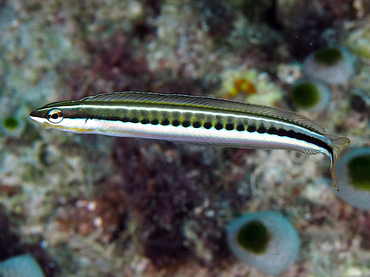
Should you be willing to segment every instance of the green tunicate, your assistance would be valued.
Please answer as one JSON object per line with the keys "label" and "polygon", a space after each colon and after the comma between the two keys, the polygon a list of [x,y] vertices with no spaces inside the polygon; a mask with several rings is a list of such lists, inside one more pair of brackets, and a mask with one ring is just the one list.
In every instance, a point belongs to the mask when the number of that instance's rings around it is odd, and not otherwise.
{"label": "green tunicate", "polygon": [[314,106],[321,100],[320,91],[316,84],[309,82],[305,82],[299,84],[294,87],[291,94],[292,98],[292,101],[299,107],[308,109]]}
{"label": "green tunicate", "polygon": [[341,60],[343,59],[343,54],[341,50],[334,48],[326,48],[318,51],[314,54],[314,58],[317,62],[322,63],[328,66],[331,66],[337,63]]}
{"label": "green tunicate", "polygon": [[13,117],[9,116],[10,117],[5,118],[3,124],[4,122],[4,127],[8,129],[12,130],[16,129],[19,125],[19,123],[17,119]]}
{"label": "green tunicate", "polygon": [[254,253],[259,255],[265,253],[267,249],[270,239],[270,235],[266,227],[259,221],[255,220],[250,222],[249,222],[240,229],[237,236],[237,240],[240,245],[244,248]]}
{"label": "green tunicate", "polygon": [[359,156],[352,159],[348,162],[348,167],[349,175],[351,183],[356,189],[369,190],[370,190],[370,155],[362,155],[364,156]]}
{"label": "green tunicate", "polygon": [[271,211],[259,211],[261,212],[247,213],[232,221],[226,230],[227,240],[230,251],[241,261],[249,264],[255,267],[264,273],[269,274],[278,275],[285,271],[289,266],[297,260],[300,249],[300,240],[297,232],[289,220],[277,212]]}

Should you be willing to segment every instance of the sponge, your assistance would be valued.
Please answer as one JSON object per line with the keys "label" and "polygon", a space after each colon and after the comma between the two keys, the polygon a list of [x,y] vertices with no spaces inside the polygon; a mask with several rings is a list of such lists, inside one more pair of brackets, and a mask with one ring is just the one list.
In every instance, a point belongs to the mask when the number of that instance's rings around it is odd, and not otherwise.
{"label": "sponge", "polygon": [[336,167],[338,174],[338,180],[340,180],[340,188],[338,194],[338,196],[351,205],[362,210],[370,210],[370,147],[364,147],[351,150],[341,157],[336,163]]}
{"label": "sponge", "polygon": [[311,54],[306,58],[304,62],[303,69],[305,73],[308,77],[318,79],[329,84],[337,84],[346,83],[349,79],[354,73],[354,60],[347,50],[340,48],[325,48],[315,52]]}
{"label": "sponge", "polygon": [[25,254],[27,255],[22,255],[16,256],[0,262],[0,276],[13,277],[22,277],[26,276],[39,277],[44,277],[42,270],[35,259],[31,255]]}
{"label": "sponge", "polygon": [[229,247],[231,251],[238,259],[255,267],[264,273],[269,274],[278,275],[283,272],[292,264],[297,260],[300,249],[300,240],[296,230],[287,219],[277,212],[269,211],[263,211],[259,212],[246,214],[235,220],[227,227],[227,238]]}

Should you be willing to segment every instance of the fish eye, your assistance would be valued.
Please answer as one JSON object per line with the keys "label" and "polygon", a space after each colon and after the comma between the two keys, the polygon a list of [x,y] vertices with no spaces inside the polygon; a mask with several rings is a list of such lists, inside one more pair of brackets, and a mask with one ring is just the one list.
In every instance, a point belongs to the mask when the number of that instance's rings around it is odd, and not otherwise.
{"label": "fish eye", "polygon": [[54,109],[50,111],[49,112],[47,115],[47,119],[52,123],[58,123],[62,121],[63,119],[63,115],[61,110],[57,109]]}

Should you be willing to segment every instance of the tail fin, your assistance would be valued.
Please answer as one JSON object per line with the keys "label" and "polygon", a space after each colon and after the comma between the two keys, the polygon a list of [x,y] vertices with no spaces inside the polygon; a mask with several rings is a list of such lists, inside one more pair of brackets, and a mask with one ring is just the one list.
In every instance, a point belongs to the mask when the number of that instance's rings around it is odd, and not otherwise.
{"label": "tail fin", "polygon": [[324,135],[331,140],[332,144],[333,153],[333,157],[331,157],[331,161],[330,170],[331,168],[332,177],[334,180],[335,184],[334,184],[337,189],[338,192],[339,190],[339,185],[338,183],[336,170],[334,164],[342,150],[348,145],[350,144],[350,140],[348,138],[344,137],[338,137],[334,135]]}

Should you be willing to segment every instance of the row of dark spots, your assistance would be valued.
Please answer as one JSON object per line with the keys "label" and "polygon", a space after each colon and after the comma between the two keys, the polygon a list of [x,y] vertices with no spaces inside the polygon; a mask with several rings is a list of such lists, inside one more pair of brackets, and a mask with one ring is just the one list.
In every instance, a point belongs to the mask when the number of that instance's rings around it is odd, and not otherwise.
{"label": "row of dark spots", "polygon": [[[198,121],[183,120],[182,122],[176,119],[172,121],[172,125],[169,120],[170,119],[163,119],[160,121],[157,119],[153,119],[151,120],[147,119],[143,119],[139,120],[138,118],[134,117],[132,118],[124,118],[123,117],[122,122],[127,122],[136,123],[147,124],[167,126],[171,124],[171,125],[176,127],[181,125],[181,126],[186,128],[191,126],[194,128],[199,128],[203,126],[206,129],[211,129],[213,126],[212,122],[206,122],[202,123]],[[245,129],[245,125],[243,124],[239,124],[235,126],[235,124],[229,123],[228,123],[224,126],[225,125],[220,122],[219,122],[214,125],[214,127],[216,130],[220,130],[225,128],[227,130],[233,130],[235,129],[239,131],[244,131]],[[247,130],[253,133],[256,129],[257,128],[253,126],[249,126]]]}
{"label": "row of dark spots", "polygon": [[[235,130],[241,131],[256,132],[261,134],[266,133],[268,134],[281,136],[294,138],[315,144],[321,147],[327,149],[331,153],[334,151],[323,141],[313,137],[300,133],[293,131],[294,130],[277,129],[273,127],[267,129],[263,126],[258,127],[251,125],[247,127],[243,124],[236,124],[228,123],[225,125],[219,122],[214,125],[215,130],[220,130],[225,128],[227,130]],[[206,122],[202,123],[198,121],[183,120],[182,122],[176,119],[172,121],[172,126],[181,126],[186,128],[190,126],[196,128],[200,128],[202,124],[205,129],[211,129],[213,125],[211,122]],[[143,124],[161,125],[165,126],[170,125],[170,120],[165,118],[161,120],[155,119],[150,120],[148,119],[143,119],[139,120],[138,118],[134,117],[132,118],[126,118],[120,119],[124,122],[138,123],[139,122]]]}
{"label": "row of dark spots", "polygon": [[[277,129],[273,127],[267,129],[263,126],[258,127],[251,125],[247,127],[243,124],[236,124],[228,123],[225,125],[219,122],[214,125],[215,130],[220,130],[224,129],[229,130],[245,131],[246,130],[249,132],[256,132],[262,134],[266,133],[268,134],[289,137],[313,143],[328,150],[331,154],[332,150],[325,142],[304,134],[293,131],[294,130]],[[203,125],[204,129],[211,129],[213,125],[211,122],[206,122],[202,123],[198,121],[183,120],[182,123],[180,120],[174,119],[172,122],[172,126],[181,126],[186,128],[191,126],[195,128],[199,128]],[[150,120],[148,119],[143,119],[139,120],[138,118],[134,117],[132,118],[123,118],[122,121],[125,122],[148,124],[156,125],[160,124],[161,125],[166,126],[170,125],[170,121],[166,118],[161,120],[155,119]]]}
{"label": "row of dark spots", "polygon": [[[245,124],[240,124],[236,125],[231,123],[224,124],[219,122],[214,125],[215,130],[220,130],[224,129],[228,130],[232,130],[237,129],[235,130],[242,131],[246,130],[249,132],[256,132],[261,134],[265,133],[274,135],[291,137],[304,140],[307,140],[307,135],[302,134],[295,132],[292,130],[277,129],[273,127],[267,129],[263,126],[258,127],[251,125],[246,128]],[[150,119],[143,119],[139,120],[138,118],[135,117],[131,118],[126,118],[120,119],[124,122],[147,124],[167,126],[171,124],[171,125],[176,127],[181,125],[181,126],[186,128],[191,126],[195,128],[199,128],[203,126],[206,129],[211,129],[213,125],[211,122],[206,122],[202,123],[198,121],[183,120],[182,122],[176,119],[172,121],[172,125],[169,120],[170,119],[165,118],[160,121],[157,119],[148,120]]]}
{"label": "row of dark spots", "polygon": [[[292,130],[277,129],[273,127],[267,129],[263,126],[258,127],[251,125],[246,128],[247,132],[256,132],[261,134],[266,133],[281,136],[293,137],[299,139],[306,139],[307,135],[302,134],[295,132]],[[134,117],[132,118],[123,118],[122,121],[125,122],[137,123],[157,125],[160,124],[160,125],[167,126],[171,124],[169,120],[165,118],[160,121],[157,119],[148,120],[150,119],[143,119],[139,120],[138,118]],[[235,129],[239,131],[244,131],[245,129],[245,124],[239,124],[235,126],[235,124],[229,123],[225,125],[219,122],[214,125],[215,130],[227,129],[225,130],[233,130]],[[172,121],[172,126],[176,127],[181,125],[181,126],[186,128],[191,126],[195,128],[199,128],[203,126],[202,125],[202,123],[198,121],[194,121],[192,122],[188,120],[184,120],[181,122],[176,119]],[[204,122],[203,127],[206,129],[212,128],[212,123],[208,122]]]}
{"label": "row of dark spots", "polygon": [[[274,127],[266,128],[262,126],[257,127],[252,125],[247,126],[243,124],[237,124],[237,125],[230,123],[225,124],[219,122],[214,125],[215,130],[220,130],[224,129],[229,130],[245,131],[246,130],[249,132],[256,132],[262,134],[266,133],[268,134],[289,137],[305,141],[311,143],[315,144],[325,149],[332,154],[333,150],[328,144],[323,141],[313,137],[300,133],[293,131],[294,130],[277,129]],[[203,125],[204,129],[211,129],[213,125],[211,122],[206,122],[202,123],[198,121],[183,120],[182,122],[176,119],[172,120],[172,126],[181,126],[186,128],[190,126],[195,128],[199,128]],[[161,120],[155,119],[150,120],[148,119],[139,119],[134,117],[130,119],[128,118],[123,119],[122,121],[127,122],[147,124],[157,125],[159,124],[165,126],[170,125],[170,120],[165,118]]]}
{"label": "row of dark spots", "polygon": [[[258,127],[251,125],[249,125],[246,130],[246,125],[242,124],[237,124],[236,126],[232,123],[227,123],[225,126],[222,122],[217,122],[214,126],[215,130],[220,130],[224,129],[229,130],[233,130],[235,129],[239,131],[257,132],[261,134],[265,133],[278,135],[279,136],[284,136],[293,137],[299,139],[306,139],[307,136],[299,133],[297,133],[291,130],[290,131],[282,129],[277,129],[273,127],[267,129],[263,126]],[[122,122],[126,122],[146,124],[159,125],[166,126],[171,125],[176,127],[181,125],[181,126],[186,128],[191,126],[195,128],[199,128],[203,126],[206,129],[211,129],[214,125],[210,122],[206,122],[202,123],[198,121],[183,120],[182,122],[176,119],[172,120],[172,125],[169,119],[165,118],[160,120],[156,119],[140,119],[136,117],[128,118],[130,117],[126,117],[122,119],[116,118],[110,118],[113,120],[121,120]]]}
{"label": "row of dark spots", "polygon": [[[151,119],[153,120],[145,119],[140,120],[134,116],[133,118],[123,118],[122,121],[125,122],[137,123],[157,125],[159,124],[163,126],[167,126],[171,124],[171,125],[176,127],[181,125],[181,126],[186,128],[191,126],[194,128],[199,128],[203,126],[206,129],[211,129],[213,126],[212,122],[206,122],[202,123],[198,121],[183,120],[182,122],[176,119],[172,121],[172,125],[168,119],[163,119],[160,121],[157,119]],[[247,127],[243,124],[237,124],[237,125],[230,123],[225,124],[219,122],[214,125],[214,127],[217,130],[223,130],[221,129],[232,130],[243,131],[247,130],[249,132],[253,132],[257,131],[259,133],[269,133],[276,134],[276,129],[272,128],[267,130],[262,126],[257,129],[256,126],[251,125]],[[271,130],[273,132],[268,132]],[[283,135],[282,133],[278,135]],[[283,132],[284,130],[280,130]]]}

